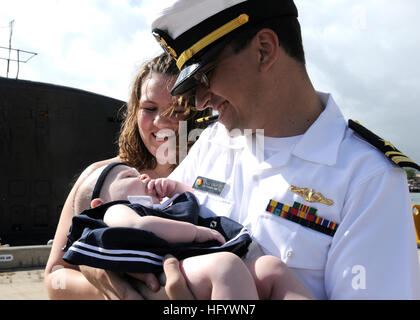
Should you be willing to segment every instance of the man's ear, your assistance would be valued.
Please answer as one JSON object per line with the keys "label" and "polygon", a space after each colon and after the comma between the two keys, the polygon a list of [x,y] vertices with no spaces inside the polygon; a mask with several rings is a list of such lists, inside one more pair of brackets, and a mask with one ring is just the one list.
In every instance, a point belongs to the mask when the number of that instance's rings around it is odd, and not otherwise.
{"label": "man's ear", "polygon": [[279,56],[279,43],[277,34],[272,30],[267,28],[263,28],[257,33],[254,38],[256,42],[257,47],[259,54],[259,63],[261,71],[268,71],[277,60]]}
{"label": "man's ear", "polygon": [[92,200],[91,203],[91,208],[95,208],[100,205],[106,202],[102,199],[100,198],[96,198]]}

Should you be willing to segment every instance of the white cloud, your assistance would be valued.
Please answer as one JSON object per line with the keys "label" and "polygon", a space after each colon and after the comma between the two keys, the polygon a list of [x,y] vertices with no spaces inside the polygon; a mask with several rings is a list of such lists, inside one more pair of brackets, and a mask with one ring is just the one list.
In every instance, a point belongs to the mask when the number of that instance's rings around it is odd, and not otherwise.
{"label": "white cloud", "polygon": [[[154,55],[158,54],[162,51],[151,35],[145,19],[156,6],[155,1],[136,2],[135,5],[130,5],[130,1],[105,0],[75,0],[71,1],[61,0],[46,0],[40,1],[18,0],[10,1],[0,0],[0,6],[8,8],[0,14],[0,26],[7,25],[9,20],[14,19],[13,47],[25,50],[37,52],[38,56],[26,65],[21,64],[19,78],[71,86],[123,99],[128,98],[128,89],[135,72],[139,64]],[[13,77],[16,72],[15,65],[9,74]],[[4,28],[2,34],[8,34],[8,29]],[[0,45],[4,45],[3,36],[0,40]],[[6,75],[1,71],[1,75]]]}
{"label": "white cloud", "polygon": [[417,56],[420,51],[420,43],[416,34],[420,28],[419,20],[416,15],[420,8],[420,3],[415,1],[372,0],[362,1],[339,0],[335,1],[327,0],[295,0],[299,9],[309,73],[316,88],[332,93],[347,118],[357,119],[380,136],[392,141],[401,151],[405,152],[415,160],[420,163],[420,147],[414,134],[420,120],[420,102],[419,81],[420,66],[417,62]]}

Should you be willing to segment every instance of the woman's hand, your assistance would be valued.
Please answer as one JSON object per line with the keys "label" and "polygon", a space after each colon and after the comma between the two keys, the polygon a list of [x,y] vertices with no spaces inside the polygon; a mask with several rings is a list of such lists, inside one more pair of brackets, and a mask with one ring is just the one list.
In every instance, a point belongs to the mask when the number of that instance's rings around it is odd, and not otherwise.
{"label": "woman's hand", "polygon": [[[143,300],[143,297],[124,279],[122,275],[114,272],[87,266],[80,266],[80,270],[87,280],[100,291],[105,299],[110,300]],[[179,262],[175,257],[168,255],[163,262],[163,267],[165,274],[166,282],[164,288],[169,299],[174,300],[191,300],[195,299],[189,288],[181,271]],[[129,273],[130,276],[136,279],[143,281],[151,291],[156,292],[160,289],[160,284],[155,275],[150,273],[146,274],[142,273]],[[153,295],[151,295],[150,299],[153,299]]]}
{"label": "woman's hand", "polygon": [[[100,291],[106,300],[143,300],[143,297],[124,279],[122,274],[116,273],[111,271],[85,266],[80,266],[80,270],[87,280]],[[157,290],[159,287],[158,281],[155,275],[151,274],[135,274],[135,278],[143,281],[147,284],[149,288]]]}

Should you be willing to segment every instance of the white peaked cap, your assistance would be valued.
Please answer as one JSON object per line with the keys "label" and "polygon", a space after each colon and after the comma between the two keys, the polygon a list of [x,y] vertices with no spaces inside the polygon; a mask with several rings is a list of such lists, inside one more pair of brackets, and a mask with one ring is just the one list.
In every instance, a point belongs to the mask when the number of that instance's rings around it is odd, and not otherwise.
{"label": "white peaked cap", "polygon": [[173,0],[170,5],[159,13],[152,24],[152,33],[164,49],[174,57],[181,72],[171,92],[174,95],[181,94],[194,88],[195,84],[193,76],[204,66],[213,60],[224,47],[230,37],[249,26],[259,23],[268,19],[279,19],[287,17],[298,17],[298,12],[293,0]]}

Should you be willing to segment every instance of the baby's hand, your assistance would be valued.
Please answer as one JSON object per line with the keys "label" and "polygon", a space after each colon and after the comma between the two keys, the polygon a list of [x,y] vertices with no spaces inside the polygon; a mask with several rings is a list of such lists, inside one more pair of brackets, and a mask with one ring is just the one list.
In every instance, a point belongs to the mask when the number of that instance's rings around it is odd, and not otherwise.
{"label": "baby's hand", "polygon": [[196,236],[195,237],[194,242],[198,242],[200,243],[212,240],[216,240],[222,244],[226,242],[223,236],[217,231],[213,229],[208,228],[199,226],[197,226]]}
{"label": "baby's hand", "polygon": [[160,201],[164,198],[167,197],[171,197],[175,195],[176,193],[177,182],[176,181],[165,178],[151,179],[150,178],[145,180],[147,184],[147,190],[148,194],[152,195],[155,192]]}
{"label": "baby's hand", "polygon": [[148,182],[152,180],[149,176],[150,175],[144,174],[140,174],[140,180],[145,183],[147,184]]}

